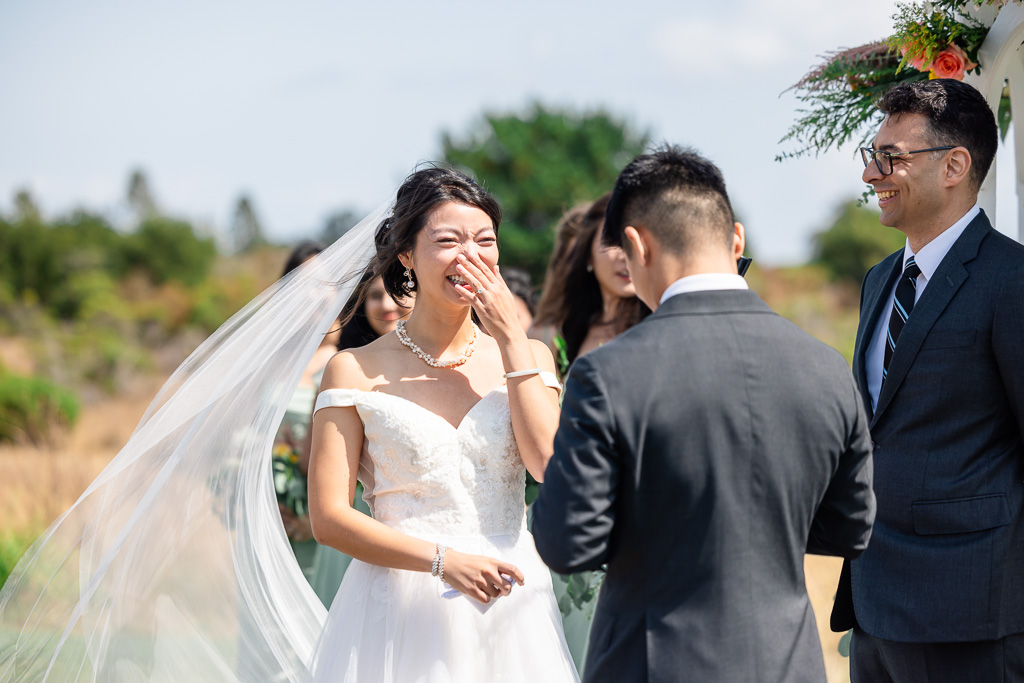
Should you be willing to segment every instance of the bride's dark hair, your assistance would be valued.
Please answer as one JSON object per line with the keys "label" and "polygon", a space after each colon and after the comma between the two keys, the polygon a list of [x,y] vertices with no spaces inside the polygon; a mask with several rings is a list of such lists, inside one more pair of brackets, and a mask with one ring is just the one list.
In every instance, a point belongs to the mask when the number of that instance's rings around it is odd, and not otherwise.
{"label": "bride's dark hair", "polygon": [[398,191],[393,213],[381,222],[375,234],[376,253],[370,266],[373,273],[381,277],[386,291],[394,298],[399,300],[409,296],[417,288],[408,286],[404,268],[397,256],[412,249],[418,233],[424,226],[431,212],[440,205],[449,202],[456,202],[478,208],[489,216],[496,232],[501,220],[501,209],[497,201],[472,179],[459,171],[443,166],[433,166],[416,171],[408,176]]}

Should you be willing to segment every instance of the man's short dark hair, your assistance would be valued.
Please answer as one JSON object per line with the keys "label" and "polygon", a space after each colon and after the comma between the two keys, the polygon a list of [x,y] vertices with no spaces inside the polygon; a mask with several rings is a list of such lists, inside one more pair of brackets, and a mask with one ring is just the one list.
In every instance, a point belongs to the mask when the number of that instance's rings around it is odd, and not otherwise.
{"label": "man's short dark hair", "polygon": [[979,189],[991,166],[998,147],[998,129],[993,112],[980,92],[972,86],[953,79],[936,79],[895,85],[886,92],[879,102],[878,107],[884,114],[891,117],[906,113],[924,115],[929,121],[932,138],[927,144],[931,146],[960,146],[968,149],[972,162],[970,177],[975,189]]}
{"label": "man's short dark hair", "polygon": [[602,238],[606,244],[628,247],[624,242],[624,230],[626,226],[643,227],[650,231],[669,252],[682,255],[699,246],[720,244],[723,248],[732,245],[734,217],[722,174],[715,165],[692,149],[665,144],[651,152],[637,157],[625,167],[618,177],[606,212]]}

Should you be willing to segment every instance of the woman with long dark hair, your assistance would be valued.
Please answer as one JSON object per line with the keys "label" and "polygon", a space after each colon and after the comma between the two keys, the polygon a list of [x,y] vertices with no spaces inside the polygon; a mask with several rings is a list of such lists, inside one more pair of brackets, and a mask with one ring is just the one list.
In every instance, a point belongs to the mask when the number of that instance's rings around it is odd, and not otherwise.
{"label": "woman with long dark hair", "polygon": [[535,329],[547,326],[550,331],[547,336],[558,360],[560,372],[564,375],[573,361],[580,355],[605,343],[646,317],[651,312],[636,296],[626,265],[625,255],[620,248],[602,245],[601,230],[610,193],[587,205],[572,209],[563,217],[559,227],[560,241],[568,243],[561,258],[557,249],[553,255],[539,305]]}

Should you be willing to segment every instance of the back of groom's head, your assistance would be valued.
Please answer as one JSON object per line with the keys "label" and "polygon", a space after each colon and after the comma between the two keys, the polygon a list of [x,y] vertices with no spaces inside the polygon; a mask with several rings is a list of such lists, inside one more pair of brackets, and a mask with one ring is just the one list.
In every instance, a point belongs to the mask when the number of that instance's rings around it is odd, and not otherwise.
{"label": "back of groom's head", "polygon": [[623,236],[626,226],[643,227],[653,235],[666,250],[679,255],[707,247],[727,249],[732,247],[734,232],[734,216],[721,172],[714,164],[691,149],[665,144],[650,153],[641,155],[628,164],[619,175],[606,211],[603,242],[630,249]]}

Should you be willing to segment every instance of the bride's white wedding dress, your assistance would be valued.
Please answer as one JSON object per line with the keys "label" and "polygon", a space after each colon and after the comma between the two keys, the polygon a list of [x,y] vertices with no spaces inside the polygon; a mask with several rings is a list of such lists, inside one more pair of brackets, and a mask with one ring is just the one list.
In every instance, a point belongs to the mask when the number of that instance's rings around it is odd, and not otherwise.
{"label": "bride's white wedding dress", "polygon": [[427,573],[391,569],[353,560],[333,602],[322,634],[316,646],[310,670],[314,681],[393,683],[502,682],[541,683],[578,680],[565,641],[549,575],[526,528],[524,499],[525,470],[513,437],[506,387],[501,386],[478,400],[457,426],[411,401],[392,394],[341,389],[324,390],[318,399],[317,408],[354,405],[365,427],[365,446],[358,473],[375,519],[407,534],[446,545],[460,551],[494,557],[514,563],[525,575],[525,585],[513,587],[511,594],[484,606],[463,595],[443,597],[439,580]]}

